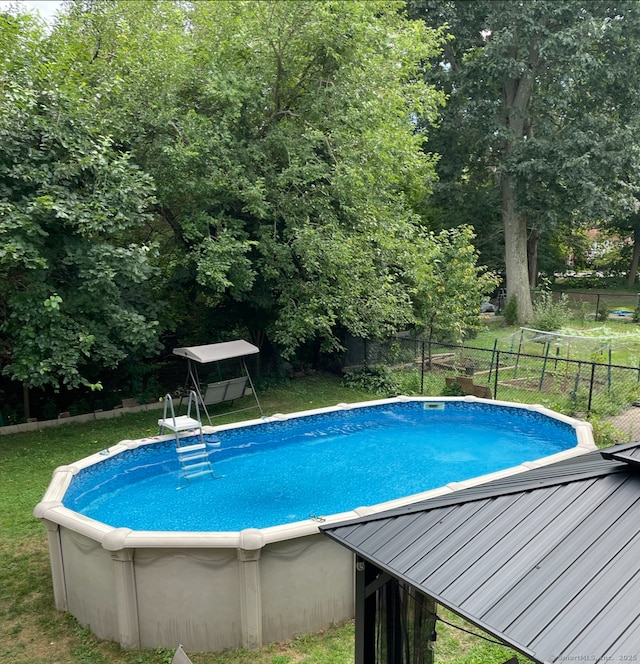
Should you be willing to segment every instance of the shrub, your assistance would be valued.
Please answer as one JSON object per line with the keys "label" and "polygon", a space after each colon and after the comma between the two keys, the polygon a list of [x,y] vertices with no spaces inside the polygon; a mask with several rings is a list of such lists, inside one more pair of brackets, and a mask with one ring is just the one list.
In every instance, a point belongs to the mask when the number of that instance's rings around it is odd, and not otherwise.
{"label": "shrub", "polygon": [[571,317],[568,302],[568,296],[563,293],[558,299],[554,299],[553,294],[548,290],[541,291],[534,304],[534,319],[533,323],[537,330],[552,331],[560,329],[566,322]]}
{"label": "shrub", "polygon": [[572,276],[561,279],[562,287],[577,290],[601,290],[614,289],[618,290],[626,288],[626,280],[622,277],[615,275],[607,275],[599,274],[594,272],[583,276]]}
{"label": "shrub", "polygon": [[342,383],[347,387],[355,387],[374,394],[395,395],[399,393],[399,383],[389,368],[385,366],[365,366],[365,367],[346,373]]}
{"label": "shrub", "polygon": [[457,381],[445,386],[441,392],[441,396],[465,396],[465,392]]}
{"label": "shrub", "polygon": [[581,301],[578,306],[574,310],[574,316],[579,322],[583,327],[590,315],[593,311],[593,304],[588,301]]}
{"label": "shrub", "polygon": [[[419,370],[412,370],[414,371],[399,372],[394,376],[397,381],[398,387],[398,393],[405,395],[419,395],[421,392],[421,374]],[[430,380],[425,376],[424,381],[425,387],[428,391]],[[428,395],[431,392],[427,392]]]}
{"label": "shrub", "polygon": [[609,316],[609,306],[603,301],[601,301],[598,306],[596,317],[596,321],[607,321]]}
{"label": "shrub", "polygon": [[596,416],[592,416],[589,420],[592,425],[594,441],[599,448],[607,447],[624,442],[628,442],[628,437],[621,431],[614,427],[612,423],[603,420]]}
{"label": "shrub", "polygon": [[512,295],[509,299],[507,303],[505,308],[504,315],[505,322],[508,326],[512,326],[517,324],[518,318],[518,307],[516,295]]}

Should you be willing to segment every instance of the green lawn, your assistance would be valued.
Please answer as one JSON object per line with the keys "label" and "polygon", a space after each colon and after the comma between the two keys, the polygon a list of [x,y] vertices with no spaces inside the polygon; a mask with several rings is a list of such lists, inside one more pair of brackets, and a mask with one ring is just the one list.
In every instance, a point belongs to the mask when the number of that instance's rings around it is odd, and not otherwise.
{"label": "green lawn", "polygon": [[[133,439],[157,433],[157,410],[79,425],[73,424],[46,429],[42,432],[0,436],[0,662],[10,664],[168,664],[174,652],[167,650],[124,651],[116,644],[99,640],[70,616],[54,609],[45,531],[40,522],[32,516],[33,507],[41,500],[55,468],[86,456],[124,439]],[[348,664],[353,661],[353,624],[335,626],[322,634],[301,636],[288,643],[265,646],[260,652],[188,653],[195,664]],[[260,395],[265,414],[293,412],[345,402],[356,402],[376,397],[364,391],[343,387],[337,377],[315,374]],[[451,664],[467,662],[501,663],[511,655],[508,650],[442,624],[438,628],[437,654],[436,661]],[[448,621],[462,623],[448,614]]]}
{"label": "green lawn", "polygon": [[[611,340],[611,363],[623,366],[638,367],[640,363],[640,327],[627,318],[611,318],[605,322],[575,317],[566,319],[564,329],[570,329],[571,334],[584,335],[584,342],[579,340],[561,341],[560,348],[561,354],[572,359],[587,361],[594,361],[596,348],[607,343],[598,340],[602,337],[619,336],[618,340]],[[518,352],[521,328],[517,326],[506,326],[501,316],[485,317],[483,327],[476,336],[467,340],[464,344],[471,347],[492,349],[497,341],[498,350]],[[521,347],[521,352],[537,355],[544,354],[544,347],[539,343],[528,342]],[[529,327],[536,328],[533,322]],[[606,348],[604,354],[608,360]]]}

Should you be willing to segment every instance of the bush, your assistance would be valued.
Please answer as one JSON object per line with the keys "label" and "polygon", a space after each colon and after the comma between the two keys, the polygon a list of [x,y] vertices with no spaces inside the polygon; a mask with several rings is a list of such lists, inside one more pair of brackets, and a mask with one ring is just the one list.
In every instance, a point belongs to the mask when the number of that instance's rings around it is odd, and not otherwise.
{"label": "bush", "polygon": [[389,368],[385,366],[367,366],[350,372],[347,372],[343,380],[343,385],[347,387],[354,387],[374,394],[395,395],[399,394],[399,383]]}
{"label": "bush", "polygon": [[457,381],[443,387],[441,394],[441,396],[465,396],[465,392]]}
{"label": "bush", "polygon": [[609,306],[603,301],[601,301],[598,306],[596,317],[596,321],[607,321],[609,316]]}
{"label": "bush", "polygon": [[[398,386],[398,393],[409,396],[414,395],[419,395],[421,392],[421,374],[419,370],[415,370],[411,371],[394,373],[394,378],[397,382]],[[424,379],[425,388],[429,390],[429,380],[426,375]]]}
{"label": "bush", "polygon": [[593,428],[593,435],[595,444],[599,448],[607,447],[624,442],[628,442],[628,437],[621,431],[614,427],[612,423],[603,420],[596,416],[592,416],[589,420]]}
{"label": "bush", "polygon": [[505,322],[508,326],[512,326],[517,324],[518,320],[518,307],[516,295],[512,295],[509,299],[507,303],[505,308],[504,315]]}
{"label": "bush", "polygon": [[552,331],[560,329],[571,316],[568,301],[568,296],[563,293],[558,299],[554,299],[553,294],[548,289],[540,292],[534,303],[534,319],[533,323],[535,328],[544,331]]}
{"label": "bush", "polygon": [[590,315],[593,311],[593,304],[588,301],[581,301],[573,311],[573,315],[579,322],[581,326],[584,326],[586,322]]}

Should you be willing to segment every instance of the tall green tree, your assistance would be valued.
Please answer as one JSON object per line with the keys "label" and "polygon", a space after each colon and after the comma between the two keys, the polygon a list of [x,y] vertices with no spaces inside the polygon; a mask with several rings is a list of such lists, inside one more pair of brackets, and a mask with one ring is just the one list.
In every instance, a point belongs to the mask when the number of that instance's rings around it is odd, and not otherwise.
{"label": "tall green tree", "polygon": [[155,347],[158,324],[149,300],[149,283],[154,271],[148,259],[153,247],[132,241],[130,231],[146,225],[153,192],[151,180],[108,137],[95,129],[93,100],[82,90],[73,95],[55,84],[57,66],[46,38],[29,18],[0,14],[0,59],[7,65],[0,69],[0,300],[0,362],[4,374],[28,387],[94,385],[92,369],[115,366],[131,354],[147,352]]}
{"label": "tall green tree", "polygon": [[600,230],[602,234],[610,237],[614,243],[621,245],[619,252],[614,252],[608,267],[617,272],[626,272],[626,281],[628,286],[633,286],[637,280],[640,263],[640,213],[634,213],[614,218],[607,223],[601,225]]}
{"label": "tall green tree", "polygon": [[498,282],[497,276],[478,264],[477,253],[473,245],[474,237],[471,226],[461,226],[452,229],[440,231],[437,235],[425,234],[420,254],[421,258],[415,265],[415,298],[417,326],[429,341],[435,340],[459,343],[480,328],[481,322],[478,314],[483,296],[493,290]]}
{"label": "tall green tree", "polygon": [[453,157],[459,165],[457,176],[462,179],[479,170],[492,175],[499,197],[504,236],[507,297],[516,296],[520,323],[532,319],[530,288],[535,266],[530,267],[541,232],[578,215],[585,221],[605,218],[632,205],[632,192],[621,184],[636,162],[637,133],[638,53],[636,45],[640,36],[640,5],[634,0],[612,2],[570,0],[559,2],[544,0],[513,1],[409,0],[410,13],[435,27],[447,24],[452,35],[444,49],[444,56],[432,69],[430,79],[443,87],[450,96],[441,129],[446,136],[457,134],[456,147],[464,152]]}
{"label": "tall green tree", "polygon": [[314,342],[327,350],[338,348],[340,329],[364,337],[380,336],[415,322],[412,292],[417,247],[424,244],[415,207],[433,182],[435,158],[425,150],[428,126],[436,119],[444,97],[423,81],[419,64],[435,55],[440,44],[439,33],[403,16],[401,2],[261,2],[155,3],[143,2],[70,3],[68,18],[55,35],[66,54],[67,80],[87,81],[102,94],[103,119],[121,145],[131,149],[141,167],[152,175],[157,187],[156,228],[163,245],[163,266],[169,285],[173,311],[180,311],[186,300],[244,322],[258,341],[266,335],[289,357],[303,344]]}

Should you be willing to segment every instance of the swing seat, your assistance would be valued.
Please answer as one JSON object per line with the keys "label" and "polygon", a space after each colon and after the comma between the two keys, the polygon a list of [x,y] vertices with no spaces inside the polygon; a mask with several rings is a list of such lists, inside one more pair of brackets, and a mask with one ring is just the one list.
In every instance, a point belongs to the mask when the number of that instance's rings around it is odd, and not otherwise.
{"label": "swing seat", "polygon": [[248,376],[243,376],[231,379],[212,383],[209,383],[203,396],[203,401],[205,405],[212,405],[228,401],[232,401],[244,395],[248,380]]}

